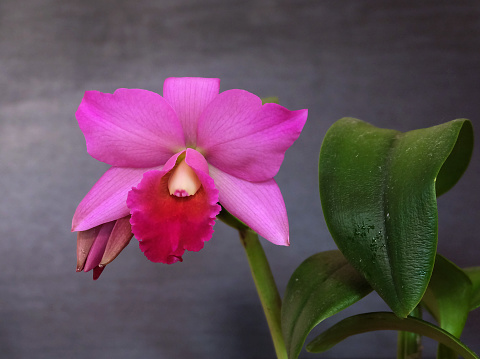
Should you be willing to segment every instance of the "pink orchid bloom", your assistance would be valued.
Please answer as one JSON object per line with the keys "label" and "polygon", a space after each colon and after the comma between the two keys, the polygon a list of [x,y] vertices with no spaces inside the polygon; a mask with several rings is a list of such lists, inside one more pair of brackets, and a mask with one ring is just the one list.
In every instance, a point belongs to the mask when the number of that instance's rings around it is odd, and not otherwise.
{"label": "pink orchid bloom", "polygon": [[94,279],[98,278],[106,264],[112,261],[129,242],[133,235],[138,239],[141,250],[150,261],[170,264],[181,260],[185,250],[199,251],[212,236],[215,219],[221,208],[218,203],[264,238],[277,245],[289,245],[289,228],[284,200],[274,178],[283,160],[285,152],[299,136],[307,117],[307,110],[292,111],[273,103],[263,105],[260,98],[244,90],[234,89],[219,93],[220,79],[192,78],[169,78],[164,83],[163,96],[142,89],[118,89],[112,94],[90,91],[86,92],[76,114],[79,125],[85,137],[88,153],[96,159],[112,166],[99,180],[80,203],[73,217],[72,231],[77,231],[77,271],[94,269]]}

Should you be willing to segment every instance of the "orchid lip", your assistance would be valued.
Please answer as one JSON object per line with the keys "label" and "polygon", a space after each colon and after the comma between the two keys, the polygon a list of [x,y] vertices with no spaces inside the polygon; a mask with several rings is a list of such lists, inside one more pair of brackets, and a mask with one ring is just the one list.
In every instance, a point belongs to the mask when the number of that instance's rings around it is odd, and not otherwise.
{"label": "orchid lip", "polygon": [[168,188],[170,195],[178,197],[187,197],[193,195],[198,191],[201,186],[201,182],[195,172],[183,159],[178,164],[172,171],[171,175],[168,181]]}

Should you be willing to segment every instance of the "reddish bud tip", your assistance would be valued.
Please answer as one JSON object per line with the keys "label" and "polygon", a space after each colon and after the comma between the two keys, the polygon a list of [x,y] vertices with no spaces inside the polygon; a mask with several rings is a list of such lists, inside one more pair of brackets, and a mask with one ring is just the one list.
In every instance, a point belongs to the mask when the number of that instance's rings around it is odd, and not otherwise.
{"label": "reddish bud tip", "polygon": [[96,266],[93,270],[93,280],[97,280],[100,276],[105,268],[105,266],[98,265],[100,266]]}

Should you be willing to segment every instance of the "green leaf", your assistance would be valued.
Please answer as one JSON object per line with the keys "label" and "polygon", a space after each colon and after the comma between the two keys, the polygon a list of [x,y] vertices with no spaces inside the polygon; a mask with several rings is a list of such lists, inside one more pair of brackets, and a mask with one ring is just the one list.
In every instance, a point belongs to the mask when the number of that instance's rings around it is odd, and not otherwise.
{"label": "green leaf", "polygon": [[430,282],[423,298],[422,303],[437,321],[442,329],[447,331],[456,337],[460,337],[470,310],[470,305],[472,293],[472,282],[463,270],[445,258],[437,254],[433,273]]}
{"label": "green leaf", "polygon": [[[437,254],[433,273],[430,282],[423,298],[422,303],[437,321],[440,327],[458,338],[462,332],[470,310],[470,305],[472,293],[472,282],[464,271],[445,258]],[[440,343],[437,354],[437,358],[441,359],[454,358],[458,357],[452,352]]]}
{"label": "green leaf", "polygon": [[444,193],[456,183],[466,168],[473,148],[473,129],[469,120],[456,120],[434,127],[402,133],[397,131],[378,128],[362,121],[350,118],[338,120],[328,131],[322,145],[319,162],[319,184],[323,211],[328,228],[339,248],[354,267],[363,274],[372,286],[398,316],[406,317],[419,303],[427,287],[434,266],[437,238],[436,182],[438,194]]}
{"label": "green leaf", "polygon": [[480,267],[472,267],[468,268],[465,268],[464,271],[468,276],[472,282],[472,296],[470,306],[470,311],[480,307]]}
{"label": "green leaf", "polygon": [[370,293],[372,289],[366,280],[349,264],[340,251],[334,250],[316,254],[305,260],[294,272],[288,283],[283,301],[281,316],[283,334],[289,358],[297,358],[309,332],[320,322],[346,308]]}
{"label": "green leaf", "polygon": [[477,355],[455,337],[442,329],[432,324],[417,318],[410,317],[406,318],[400,318],[392,313],[381,312],[377,313],[367,313],[354,316],[344,319],[315,338],[312,342],[307,345],[307,351],[317,353],[327,351],[343,340],[353,335],[380,330],[388,330],[407,331],[419,334],[423,336],[429,337],[441,343],[466,359],[478,359]]}

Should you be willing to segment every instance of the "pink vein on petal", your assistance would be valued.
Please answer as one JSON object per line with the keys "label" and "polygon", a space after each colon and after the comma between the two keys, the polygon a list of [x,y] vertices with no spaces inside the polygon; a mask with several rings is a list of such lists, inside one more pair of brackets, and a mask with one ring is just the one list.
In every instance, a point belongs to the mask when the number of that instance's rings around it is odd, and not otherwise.
{"label": "pink vein on petal", "polygon": [[192,78],[186,77],[184,78],[167,78],[164,83],[163,93],[164,97],[174,109],[183,128],[187,145],[192,146],[196,146],[197,128],[197,124],[201,114],[209,103],[219,94],[220,80],[215,78]]}
{"label": "pink vein on petal", "polygon": [[307,118],[307,110],[291,111],[277,104],[266,104],[262,106],[260,98],[248,92],[241,90],[230,90],[222,93],[214,99],[204,112],[199,122],[198,135],[198,146],[205,152],[207,160],[210,164],[231,175],[250,181],[259,182],[273,178],[277,173],[283,161],[285,152],[299,136]]}
{"label": "pink vein on petal", "polygon": [[185,147],[185,141],[182,127],[172,107],[162,96],[146,90],[134,89],[118,89],[112,94],[95,91],[87,91],[76,113],[77,120],[86,140],[88,153],[98,160],[114,166],[125,167],[146,168],[162,165],[178,150]]}

